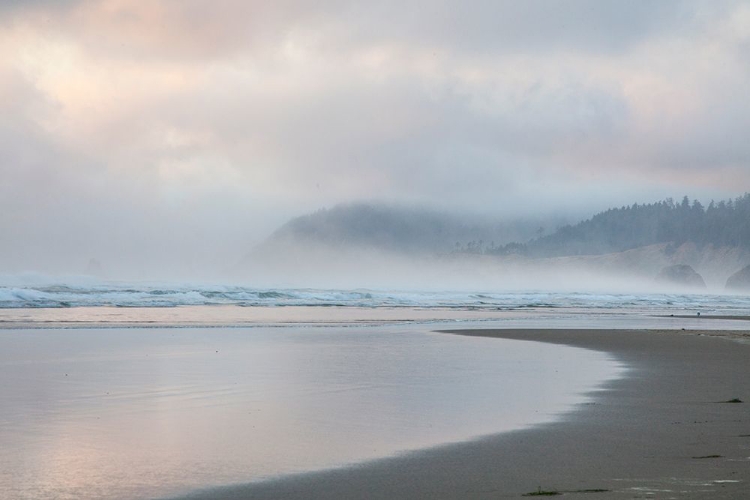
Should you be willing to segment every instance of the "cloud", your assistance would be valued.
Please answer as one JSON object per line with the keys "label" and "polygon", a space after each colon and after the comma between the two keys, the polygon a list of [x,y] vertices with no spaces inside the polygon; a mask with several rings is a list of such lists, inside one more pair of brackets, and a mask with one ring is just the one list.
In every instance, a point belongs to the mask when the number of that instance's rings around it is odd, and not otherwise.
{"label": "cloud", "polygon": [[142,62],[158,59],[219,59],[230,58],[255,50],[273,48],[293,40],[303,41],[321,51],[344,52],[386,44],[409,45],[423,49],[467,54],[541,53],[573,51],[594,54],[620,53],[653,37],[668,35],[685,35],[724,14],[735,2],[701,2],[670,0],[651,2],[625,3],[615,0],[572,0],[553,2],[544,1],[480,0],[459,4],[451,0],[420,0],[406,4],[390,0],[375,3],[334,0],[315,2],[288,0],[269,2],[230,0],[208,4],[203,0],[163,0],[145,3],[135,0],[105,0],[94,2],[71,0],[59,2],[36,0],[31,2],[5,1],[3,9],[12,14],[24,14],[29,20],[75,37],[91,51],[106,57],[136,57]]}

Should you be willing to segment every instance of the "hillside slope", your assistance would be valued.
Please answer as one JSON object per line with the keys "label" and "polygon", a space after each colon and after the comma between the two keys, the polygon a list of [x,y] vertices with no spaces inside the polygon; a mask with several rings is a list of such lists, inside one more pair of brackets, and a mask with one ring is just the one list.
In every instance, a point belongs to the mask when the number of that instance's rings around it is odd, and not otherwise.
{"label": "hillside slope", "polygon": [[542,257],[607,254],[662,243],[672,243],[674,247],[690,242],[699,246],[710,245],[717,248],[726,247],[736,247],[750,249],[750,193],[736,199],[716,203],[712,202],[706,207],[696,200],[691,202],[686,196],[678,205],[670,199],[661,202],[629,206],[607,210],[577,224],[561,227],[552,234],[532,240],[525,244],[505,250]]}
{"label": "hillside slope", "polygon": [[434,253],[441,254],[480,244],[490,248],[516,241],[527,241],[534,236],[543,222],[535,219],[508,221],[470,216],[463,216],[425,209],[391,206],[380,204],[357,203],[336,206],[292,219],[277,230],[262,246],[279,248],[310,244],[322,244],[334,247],[352,247],[374,249],[398,253],[419,254]]}

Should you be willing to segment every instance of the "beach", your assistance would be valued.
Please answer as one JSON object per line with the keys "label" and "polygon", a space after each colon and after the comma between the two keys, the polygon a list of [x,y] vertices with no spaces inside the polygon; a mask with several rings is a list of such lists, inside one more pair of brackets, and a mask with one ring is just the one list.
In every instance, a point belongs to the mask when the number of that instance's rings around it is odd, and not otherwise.
{"label": "beach", "polygon": [[275,480],[196,492],[183,498],[198,499],[319,499],[328,498],[355,499],[476,499],[519,498],[526,494],[543,492],[564,494],[566,498],[746,498],[750,480],[750,334],[743,332],[690,330],[475,329],[444,331],[451,334],[535,341],[579,347],[608,353],[631,369],[624,377],[610,382],[562,421],[464,443],[448,445],[335,470],[289,476]]}

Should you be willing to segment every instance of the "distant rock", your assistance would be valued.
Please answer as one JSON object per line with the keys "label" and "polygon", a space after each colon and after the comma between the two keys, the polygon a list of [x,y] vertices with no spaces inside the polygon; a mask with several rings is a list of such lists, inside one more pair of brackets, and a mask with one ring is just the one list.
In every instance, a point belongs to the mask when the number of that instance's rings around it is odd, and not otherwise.
{"label": "distant rock", "polygon": [[747,265],[739,271],[730,276],[727,280],[725,288],[729,290],[750,291],[750,265]]}
{"label": "distant rock", "polygon": [[696,288],[706,288],[706,285],[703,279],[690,265],[682,264],[678,264],[665,267],[660,271],[656,278],[659,282]]}

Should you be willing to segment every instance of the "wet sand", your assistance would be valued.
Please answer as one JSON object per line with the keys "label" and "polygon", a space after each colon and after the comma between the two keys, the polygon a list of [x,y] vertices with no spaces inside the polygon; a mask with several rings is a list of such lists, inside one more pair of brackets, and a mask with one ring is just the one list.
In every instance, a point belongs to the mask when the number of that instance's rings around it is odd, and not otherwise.
{"label": "wet sand", "polygon": [[[750,332],[586,330],[554,330],[469,330],[449,332],[456,334],[539,341],[575,346],[606,352],[633,369],[626,377],[607,384],[591,403],[582,406],[562,421],[466,443],[445,446],[337,470],[291,476],[277,480],[204,491],[182,498],[205,499],[482,499],[517,498],[537,490],[561,492],[565,498],[697,498],[730,499],[748,498],[750,487]],[[726,403],[738,397],[743,403]]]}
{"label": "wet sand", "polygon": [[677,314],[679,315],[672,314],[668,316],[664,315],[655,316],[657,317],[666,318],[694,319],[705,320],[731,320],[746,321],[750,321],[750,316],[742,315],[710,315],[702,314],[694,315]]}

